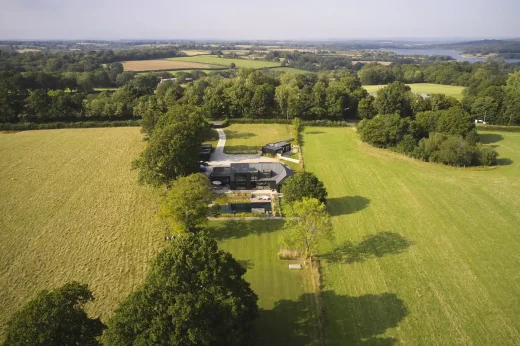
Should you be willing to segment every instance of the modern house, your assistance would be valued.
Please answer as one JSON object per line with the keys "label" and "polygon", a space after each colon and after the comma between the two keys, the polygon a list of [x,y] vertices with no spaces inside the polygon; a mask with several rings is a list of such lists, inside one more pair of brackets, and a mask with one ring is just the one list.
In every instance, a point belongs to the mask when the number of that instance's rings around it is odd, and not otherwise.
{"label": "modern house", "polygon": [[268,189],[280,191],[281,186],[286,178],[294,175],[290,169],[281,163],[273,162],[264,162],[260,163],[232,163],[227,167],[214,167],[210,177],[210,181],[219,181],[224,185],[229,185],[230,189],[235,190],[268,190]]}
{"label": "modern house", "polygon": [[290,143],[286,141],[280,141],[282,142],[270,143],[262,147],[262,154],[267,154],[275,156],[277,154],[283,154],[287,152],[290,152],[292,147]]}

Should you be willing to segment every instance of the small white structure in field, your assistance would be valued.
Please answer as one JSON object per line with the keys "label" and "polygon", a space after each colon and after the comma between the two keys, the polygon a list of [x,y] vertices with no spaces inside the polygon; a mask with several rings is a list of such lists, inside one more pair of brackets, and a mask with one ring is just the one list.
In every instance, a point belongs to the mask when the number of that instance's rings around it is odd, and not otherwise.
{"label": "small white structure in field", "polygon": [[302,269],[302,268],[301,264],[289,264],[289,269]]}

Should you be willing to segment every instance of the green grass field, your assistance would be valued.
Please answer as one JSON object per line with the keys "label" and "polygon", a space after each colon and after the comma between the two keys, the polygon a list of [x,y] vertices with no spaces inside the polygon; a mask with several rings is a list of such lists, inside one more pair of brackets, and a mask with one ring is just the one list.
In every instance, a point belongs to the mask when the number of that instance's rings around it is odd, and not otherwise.
{"label": "green grass field", "polygon": [[[232,125],[224,129],[226,136],[226,144],[224,150],[225,153],[232,154],[239,153],[260,151],[262,146],[269,143],[285,140],[292,138],[292,125],[272,124],[232,124]],[[211,143],[216,147],[216,141]]]}
{"label": "green grass field", "polygon": [[0,193],[2,197],[0,204],[0,300],[0,341],[6,321],[11,314],[40,290],[54,288],[72,280],[88,283],[97,299],[89,305],[89,312],[105,320],[119,302],[129,294],[142,280],[150,261],[164,244],[164,230],[155,215],[158,208],[157,191],[137,184],[137,172],[131,170],[131,163],[145,147],[139,128],[105,128],[101,129],[75,129],[31,131],[0,135]]}
{"label": "green grass field", "polygon": [[312,73],[312,72],[299,69],[287,67],[280,67],[278,68],[274,68],[270,70],[273,71],[277,71],[282,72],[280,71],[291,73],[301,74]]}
{"label": "green grass field", "polygon": [[208,64],[219,66],[223,66],[228,67],[231,63],[235,63],[236,67],[241,68],[253,68],[258,69],[266,67],[271,67],[280,66],[280,63],[263,61],[259,61],[242,59],[235,59],[219,58],[215,56],[204,55],[202,56],[181,57],[175,58],[169,58],[166,60],[175,60],[192,62]]}
{"label": "green grass field", "polygon": [[305,265],[303,270],[289,271],[288,263],[302,263],[297,261],[282,261],[277,258],[277,254],[279,247],[278,238],[284,221],[278,220],[266,221],[227,221],[211,222],[212,233],[219,243],[219,247],[231,253],[248,271],[244,278],[251,283],[251,287],[259,297],[260,318],[257,324],[257,345],[306,345],[318,338],[318,331],[315,314],[316,308],[310,271]]}
{"label": "green grass field", "polygon": [[[413,92],[422,93],[429,93],[427,94],[436,93],[442,93],[460,100],[463,98],[462,92],[466,88],[459,86],[441,85],[437,84],[425,83],[417,83],[415,84],[408,84]],[[386,85],[364,85],[363,87],[369,92],[375,92]]]}
{"label": "green grass field", "polygon": [[[517,345],[520,338],[520,274],[520,236],[518,232],[520,220],[520,133],[481,132],[483,143],[495,146],[500,154],[499,167],[462,169],[421,162],[361,143],[352,128],[306,128],[304,135],[305,166],[323,180],[329,192],[328,207],[333,217],[336,239],[321,248],[323,294],[330,345],[388,345],[396,343],[415,345]],[[88,283],[97,299],[88,306],[89,312],[106,320],[120,301],[139,285],[147,270],[149,262],[163,246],[164,227],[156,217],[159,191],[137,184],[135,171],[130,170],[131,162],[145,146],[139,128],[104,128],[31,131],[0,135],[0,216],[0,341],[9,315],[43,288],[51,289],[73,279]],[[306,345],[317,337],[314,296],[308,270],[289,272],[286,263],[276,258],[281,221],[232,222],[210,222],[209,227],[222,248],[232,253],[248,270],[246,277],[259,297],[258,345]],[[291,137],[290,125],[239,125],[227,127],[228,147],[251,147]]]}
{"label": "green grass field", "polygon": [[[42,289],[52,289],[72,280],[88,283],[97,299],[88,305],[89,313],[106,321],[120,301],[139,285],[147,271],[149,262],[164,245],[164,225],[156,218],[159,191],[137,184],[135,171],[130,170],[131,163],[145,147],[139,128],[103,128],[30,131],[0,135],[0,192],[3,196],[0,205],[0,293],[0,344],[9,316]],[[231,252],[248,270],[246,277],[259,297],[260,317],[258,324],[258,345],[304,345],[316,338],[315,305],[309,269],[289,272],[286,261],[277,260],[279,230],[283,224],[279,221],[229,222],[210,222],[211,231],[223,249]],[[258,130],[256,124],[249,130],[266,134],[266,130]]]}
{"label": "green grass field", "polygon": [[[181,72],[192,73],[196,71],[192,70],[189,70],[190,69],[186,70],[180,70],[166,71],[172,74],[174,77],[177,73]],[[228,70],[198,70],[203,72],[209,74],[213,72],[226,71]]]}
{"label": "green grass field", "polygon": [[489,169],[462,169],[421,162],[381,149],[377,149],[360,142],[354,130],[343,128],[307,128],[304,135],[305,167],[323,180],[329,193],[328,207],[333,217],[336,239],[334,244],[323,246],[322,265],[323,295],[328,324],[328,335],[331,345],[388,345],[398,343],[405,345],[517,345],[520,338],[520,277],[518,270],[520,266],[520,198],[520,133],[482,133],[482,142],[497,146],[502,166]]}

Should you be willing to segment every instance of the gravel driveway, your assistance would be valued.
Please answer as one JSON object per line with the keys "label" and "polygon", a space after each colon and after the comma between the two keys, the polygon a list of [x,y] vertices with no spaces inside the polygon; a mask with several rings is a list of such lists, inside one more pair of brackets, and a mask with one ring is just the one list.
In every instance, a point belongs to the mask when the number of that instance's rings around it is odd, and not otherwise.
{"label": "gravel driveway", "polygon": [[216,129],[219,135],[219,140],[215,149],[211,156],[211,160],[207,163],[211,166],[227,166],[233,163],[247,163],[270,162],[279,162],[278,160],[260,155],[261,154],[241,154],[233,155],[224,153],[224,148],[226,141],[226,137],[225,133],[223,129]]}

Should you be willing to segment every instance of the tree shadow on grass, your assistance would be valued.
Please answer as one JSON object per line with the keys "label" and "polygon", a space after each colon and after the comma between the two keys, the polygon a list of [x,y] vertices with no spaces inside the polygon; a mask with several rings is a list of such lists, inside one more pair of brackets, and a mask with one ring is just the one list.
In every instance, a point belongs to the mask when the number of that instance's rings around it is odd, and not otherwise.
{"label": "tree shadow on grass", "polygon": [[253,268],[254,266],[251,260],[238,260],[237,258],[237,262],[245,269],[248,270]]}
{"label": "tree shadow on grass", "polygon": [[505,158],[499,158],[501,159],[497,159],[497,165],[502,166],[507,166],[513,164],[513,161],[511,159]]}
{"label": "tree shadow on grass", "polygon": [[489,144],[499,142],[499,141],[503,140],[503,136],[499,134],[491,133],[486,133],[484,134],[479,134],[480,142],[484,144]]}
{"label": "tree shadow on grass", "polygon": [[370,204],[370,200],[368,198],[360,196],[343,196],[345,197],[333,198],[327,199],[327,205],[329,212],[332,216],[337,216],[346,214],[350,214],[364,209]]}
{"label": "tree shadow on grass", "polygon": [[411,242],[398,233],[388,232],[381,232],[376,234],[365,237],[360,243],[356,244],[349,242],[344,243],[329,253],[319,256],[330,262],[343,263],[349,263],[362,262],[368,259],[382,257],[386,255],[403,253],[413,244]]}
{"label": "tree shadow on grass", "polygon": [[258,135],[254,133],[235,131],[229,130],[225,130],[226,138],[229,139],[248,139],[256,136]]}
{"label": "tree shadow on grass", "polygon": [[[404,302],[394,294],[388,293],[357,296],[338,295],[332,291],[323,291],[321,295],[324,306],[335,309],[326,311],[322,306],[322,323],[330,345],[394,345],[398,340],[394,338],[384,338],[380,336],[390,328],[394,328],[407,316],[408,312]],[[319,345],[316,339],[320,337],[320,330],[314,304],[316,298],[314,293],[302,294],[297,301],[289,300],[282,300],[277,302],[272,310],[266,310],[260,309],[260,318],[257,323],[256,340],[258,345]]]}
{"label": "tree shadow on grass", "polygon": [[274,232],[280,230],[283,226],[284,220],[259,220],[257,221],[220,221],[214,222],[209,226],[206,229],[214,239],[218,241],[230,239],[239,239],[253,235],[260,235],[266,233]]}

